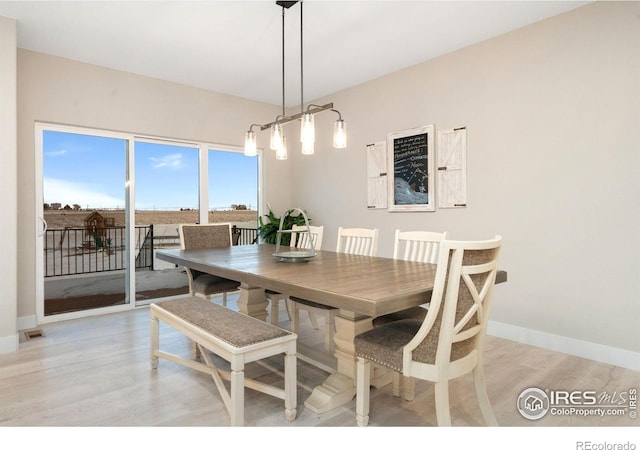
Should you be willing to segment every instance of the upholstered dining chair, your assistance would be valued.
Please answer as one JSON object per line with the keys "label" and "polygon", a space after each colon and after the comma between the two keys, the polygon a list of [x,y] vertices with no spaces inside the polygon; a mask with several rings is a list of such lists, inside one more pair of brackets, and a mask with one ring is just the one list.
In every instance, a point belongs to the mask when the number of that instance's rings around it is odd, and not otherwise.
{"label": "upholstered dining chair", "polygon": [[[324,226],[309,226],[308,233],[306,225],[292,225],[291,234],[290,246],[294,248],[308,249],[312,248],[319,250],[322,245]],[[285,293],[276,292],[272,290],[266,289],[264,294],[270,303],[270,322],[275,325],[278,325],[279,315],[279,306],[281,302],[284,302],[290,321],[292,317],[289,304],[288,297]],[[319,328],[316,318],[309,312],[311,322],[315,329]]]}
{"label": "upholstered dining chair", "polygon": [[[222,248],[232,246],[232,238],[231,227],[229,223],[217,223],[215,224],[181,224],[179,227],[181,249]],[[239,289],[240,283],[236,281],[227,279],[186,268],[189,281],[189,294],[193,296],[195,295],[210,299],[215,295],[222,294],[222,305],[227,307],[227,293],[235,291]]]}
{"label": "upholstered dining chair", "polygon": [[[316,315],[324,316],[325,338],[325,350],[330,353],[333,353],[335,346],[334,340],[335,328],[335,317],[339,310],[335,308],[297,297],[290,297],[289,302],[291,313],[291,329],[294,333],[298,333],[299,325],[299,310],[306,310],[310,315],[314,328],[318,329],[317,324],[313,323],[313,317]],[[338,234],[336,251],[344,253],[371,256],[377,256],[379,230],[376,228],[371,229],[361,228],[349,228],[339,227]]]}
{"label": "upholstered dining chair", "polygon": [[356,381],[356,418],[358,425],[365,426],[369,423],[371,362],[401,373],[405,376],[432,381],[435,385],[435,407],[438,426],[451,425],[449,401],[449,380],[473,372],[474,386],[482,415],[487,425],[497,425],[486,390],[483,365],[483,352],[491,295],[497,272],[497,264],[502,238],[496,235],[493,239],[482,241],[457,241],[445,240],[441,242],[432,296],[429,308],[424,320],[408,319],[392,322],[357,335],[354,340],[355,352],[357,358]]}

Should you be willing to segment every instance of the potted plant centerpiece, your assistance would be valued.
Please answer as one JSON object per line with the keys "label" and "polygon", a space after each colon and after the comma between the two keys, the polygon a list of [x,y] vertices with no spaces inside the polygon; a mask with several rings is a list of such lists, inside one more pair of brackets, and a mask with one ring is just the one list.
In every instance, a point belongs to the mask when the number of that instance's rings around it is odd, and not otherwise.
{"label": "potted plant centerpiece", "polygon": [[[282,220],[282,230],[291,230],[294,225],[305,225],[305,219],[302,213],[295,209],[287,210],[282,217],[277,217],[269,206],[269,213],[259,218],[259,226],[258,231],[259,235],[265,243],[271,244],[275,245],[281,220]],[[291,234],[282,234],[281,239],[281,245],[287,246],[290,245]]]}

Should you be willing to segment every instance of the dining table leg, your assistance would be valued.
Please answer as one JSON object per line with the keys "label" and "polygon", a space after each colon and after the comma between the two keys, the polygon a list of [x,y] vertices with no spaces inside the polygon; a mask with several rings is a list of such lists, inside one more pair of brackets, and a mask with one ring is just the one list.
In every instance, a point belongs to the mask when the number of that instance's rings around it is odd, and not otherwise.
{"label": "dining table leg", "polygon": [[268,301],[266,298],[264,289],[242,283],[239,288],[239,297],[237,304],[239,311],[243,313],[257,318],[266,322],[267,315]]}
{"label": "dining table leg", "polygon": [[337,360],[337,371],[333,373],[320,385],[315,387],[311,394],[303,404],[315,413],[323,413],[348,403],[354,398],[356,390],[356,362],[354,342],[355,336],[372,328],[372,317],[357,315],[351,311],[341,310],[335,319],[336,330],[334,339],[336,346],[334,354]]}

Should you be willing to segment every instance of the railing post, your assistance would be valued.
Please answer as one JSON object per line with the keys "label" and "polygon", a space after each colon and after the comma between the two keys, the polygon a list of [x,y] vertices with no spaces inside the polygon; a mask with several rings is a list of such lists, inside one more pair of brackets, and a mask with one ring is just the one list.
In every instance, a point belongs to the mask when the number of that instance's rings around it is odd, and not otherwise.
{"label": "railing post", "polygon": [[242,231],[238,229],[237,225],[233,225],[231,231],[232,241],[232,245],[235,246],[240,245],[242,240],[241,239]]}

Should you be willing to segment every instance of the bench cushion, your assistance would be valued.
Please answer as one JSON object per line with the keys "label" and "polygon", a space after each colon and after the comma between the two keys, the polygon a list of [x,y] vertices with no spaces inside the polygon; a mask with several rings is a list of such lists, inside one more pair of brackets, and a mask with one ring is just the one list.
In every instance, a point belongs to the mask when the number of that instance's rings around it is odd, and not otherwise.
{"label": "bench cushion", "polygon": [[236,311],[224,307],[199,297],[186,297],[182,298],[155,303],[156,306],[189,322],[221,340],[235,347],[240,348],[292,334],[291,332]]}

